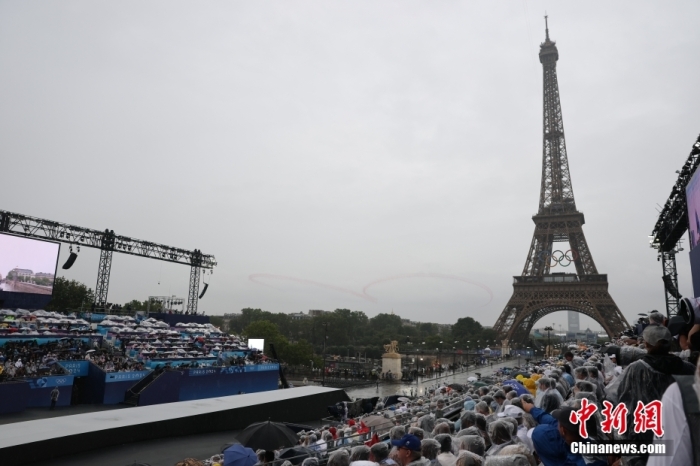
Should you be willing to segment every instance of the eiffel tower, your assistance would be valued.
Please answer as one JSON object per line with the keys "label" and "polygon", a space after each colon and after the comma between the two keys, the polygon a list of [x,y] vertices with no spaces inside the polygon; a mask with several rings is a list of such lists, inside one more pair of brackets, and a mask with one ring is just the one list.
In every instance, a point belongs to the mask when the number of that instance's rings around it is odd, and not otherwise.
{"label": "eiffel tower", "polygon": [[558,52],[555,42],[550,40],[546,21],[546,41],[540,45],[539,59],[543,67],[544,88],[543,119],[543,155],[541,188],[538,213],[533,217],[535,229],[522,275],[514,277],[514,292],[497,321],[494,328],[504,341],[504,345],[526,342],[535,322],[548,314],[559,311],[575,311],[586,315],[599,322],[610,337],[630,327],[609,293],[607,275],[598,273],[583,232],[584,216],[576,207],[569,169],[556,70]]}

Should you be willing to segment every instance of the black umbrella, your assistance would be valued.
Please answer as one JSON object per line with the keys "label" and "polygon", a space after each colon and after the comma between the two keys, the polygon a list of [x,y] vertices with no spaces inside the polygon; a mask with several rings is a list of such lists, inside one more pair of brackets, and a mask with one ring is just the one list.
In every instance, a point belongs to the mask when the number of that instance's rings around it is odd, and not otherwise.
{"label": "black umbrella", "polygon": [[285,449],[280,452],[279,459],[282,460],[288,460],[294,465],[298,465],[302,463],[304,459],[311,457],[317,457],[318,455],[314,451],[304,447],[298,446]]}
{"label": "black umbrella", "polygon": [[461,384],[455,383],[453,383],[447,386],[451,388],[454,390],[459,391],[463,391],[464,389],[464,388]]}
{"label": "black umbrella", "polygon": [[305,431],[314,430],[311,426],[299,424],[284,422],[282,424],[289,428],[296,433],[300,432],[301,431]]}
{"label": "black umbrella", "polygon": [[221,448],[221,453],[225,452],[223,451],[230,447],[237,444],[239,444],[241,443],[234,439],[234,441],[224,444]]}
{"label": "black umbrella", "polygon": [[298,441],[297,437],[294,432],[283,424],[266,421],[268,422],[255,423],[248,426],[237,438],[243,445],[254,450],[262,449],[271,451],[281,448],[295,446]]}

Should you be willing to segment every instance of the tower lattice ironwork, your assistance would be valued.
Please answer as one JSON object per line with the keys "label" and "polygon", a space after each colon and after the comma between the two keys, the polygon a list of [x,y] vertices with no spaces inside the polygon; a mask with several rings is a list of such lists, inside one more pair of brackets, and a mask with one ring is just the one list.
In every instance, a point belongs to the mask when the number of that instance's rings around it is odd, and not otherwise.
{"label": "tower lattice ironwork", "polygon": [[[538,213],[533,218],[535,230],[522,275],[514,277],[514,291],[494,327],[501,337],[513,343],[522,343],[526,341],[536,321],[553,312],[571,310],[587,315],[597,321],[610,336],[624,331],[629,325],[609,293],[607,275],[598,272],[583,232],[584,216],[576,207],[569,169],[556,69],[558,54],[555,42],[550,40],[547,26],[546,39],[540,46],[539,57],[543,67],[543,154],[541,187]],[[572,265],[576,270],[569,273],[567,267]]]}

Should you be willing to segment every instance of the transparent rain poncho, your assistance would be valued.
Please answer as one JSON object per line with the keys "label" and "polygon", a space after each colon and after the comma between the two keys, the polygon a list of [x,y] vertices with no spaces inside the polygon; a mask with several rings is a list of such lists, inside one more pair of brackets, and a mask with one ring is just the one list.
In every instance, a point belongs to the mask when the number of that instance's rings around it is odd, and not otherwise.
{"label": "transparent rain poncho", "polygon": [[408,432],[410,434],[414,435],[420,439],[422,440],[422,439],[426,438],[425,432],[419,427],[411,427]]}
{"label": "transparent rain poncho", "polygon": [[404,426],[395,426],[390,429],[390,439],[393,440],[400,440],[405,434],[405,430]]}
{"label": "transparent rain poncho", "polygon": [[578,391],[583,392],[593,392],[595,393],[596,388],[594,384],[592,382],[585,380],[580,380],[576,382],[575,387]]}
{"label": "transparent rain poncho", "polygon": [[352,448],[351,451],[350,460],[351,462],[356,461],[365,461],[369,460],[370,452],[370,448],[365,445],[359,445]]}
{"label": "transparent rain poncho", "polygon": [[624,367],[642,358],[646,355],[646,350],[637,347],[631,346],[624,346],[619,348],[621,354],[617,357],[619,366]]}
{"label": "transparent rain poncho", "polygon": [[418,419],[418,427],[420,427],[425,432],[432,432],[435,426],[435,420],[432,415],[427,414],[429,415],[425,415]]}
{"label": "transparent rain poncho", "polygon": [[560,407],[562,402],[560,398],[553,393],[548,392],[543,395],[540,403],[540,407],[549,413]]}
{"label": "transparent rain poncho", "polygon": [[556,386],[556,390],[559,392],[562,397],[562,399],[565,399],[567,397],[568,391],[565,387],[561,382],[557,382]]}
{"label": "transparent rain poncho", "polygon": [[440,444],[437,440],[433,439],[425,439],[421,441],[421,450],[422,456],[430,460],[434,460],[440,452]]}
{"label": "transparent rain poncho", "polygon": [[473,453],[469,451],[461,451],[457,457],[456,466],[482,466],[484,461],[482,456]]}
{"label": "transparent rain poncho", "polygon": [[450,432],[450,428],[448,423],[442,422],[436,424],[431,434],[434,437],[440,434],[449,434]]}
{"label": "transparent rain poncho", "polygon": [[510,423],[512,428],[511,435],[513,436],[517,435],[517,431],[519,426],[518,423],[517,419],[516,419],[512,417],[505,417],[499,420]]}
{"label": "transparent rain poncho", "polygon": [[512,423],[501,420],[492,422],[488,426],[488,434],[491,441],[492,445],[488,450],[486,454],[489,456],[497,454],[502,448],[513,443],[512,436]]}
{"label": "transparent rain poncho", "polygon": [[461,425],[463,429],[476,425],[476,413],[473,411],[466,411],[462,414],[461,419]]}
{"label": "transparent rain poncho", "polygon": [[434,437],[434,441],[435,440],[441,445],[440,449],[441,453],[443,449],[443,444],[449,450],[446,450],[452,452],[452,439],[451,435],[442,433],[444,434],[439,434]]}
{"label": "transparent rain poncho", "polygon": [[440,418],[435,420],[436,425],[443,423],[447,424],[449,427],[450,431],[453,431],[454,429],[454,422],[453,422],[448,419],[444,418]]}
{"label": "transparent rain poncho", "polygon": [[481,431],[475,426],[471,426],[467,428],[460,430],[456,435],[456,437],[461,437],[470,435],[479,436],[481,437]]}
{"label": "transparent rain poncho", "polygon": [[531,466],[529,461],[527,457],[522,455],[510,455],[506,456],[492,456],[486,457],[483,466]]}
{"label": "transparent rain poncho", "polygon": [[344,449],[339,449],[332,453],[329,458],[326,466],[349,466],[350,463],[348,451]]}
{"label": "transparent rain poncho", "polygon": [[[652,401],[661,399],[665,391],[675,380],[672,374],[681,374],[688,370],[690,365],[681,361],[677,356],[665,354],[663,355],[648,355],[642,360],[636,361],[628,366],[622,376],[618,390],[618,401],[625,404],[628,410],[628,426],[634,426],[634,412],[639,400],[646,405]],[[653,432],[649,431],[642,433],[636,434],[632,428],[628,428],[627,432],[621,436],[616,433],[615,437],[620,439],[633,440],[646,443],[651,443],[653,439]],[[635,463],[628,460],[629,464]]]}
{"label": "transparent rain poncho", "polygon": [[459,438],[460,446],[460,450],[468,451],[476,454],[482,457],[485,453],[485,443],[483,438],[479,435],[467,435]]}

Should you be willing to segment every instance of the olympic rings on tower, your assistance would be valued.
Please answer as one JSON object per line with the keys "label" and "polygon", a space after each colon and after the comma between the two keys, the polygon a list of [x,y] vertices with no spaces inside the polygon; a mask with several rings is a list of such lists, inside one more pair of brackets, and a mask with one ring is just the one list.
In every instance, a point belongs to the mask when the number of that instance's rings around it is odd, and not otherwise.
{"label": "olympic rings on tower", "polygon": [[570,249],[565,252],[560,250],[556,250],[551,253],[545,250],[541,251],[538,255],[540,262],[546,258],[550,268],[555,267],[559,265],[563,267],[567,267],[577,260],[578,260],[579,256],[578,252],[574,249]]}

